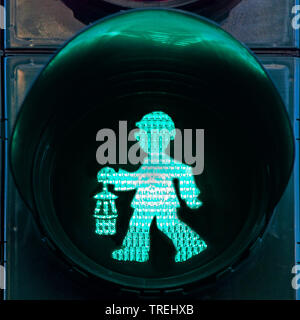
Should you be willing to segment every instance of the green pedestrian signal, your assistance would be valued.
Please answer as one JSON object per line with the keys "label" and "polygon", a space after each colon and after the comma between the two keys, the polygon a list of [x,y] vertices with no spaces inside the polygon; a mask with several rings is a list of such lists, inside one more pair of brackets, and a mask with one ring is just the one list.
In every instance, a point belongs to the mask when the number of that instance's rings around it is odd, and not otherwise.
{"label": "green pedestrian signal", "polygon": [[[103,191],[95,197],[98,199],[96,210],[100,210],[99,199],[103,200],[103,194],[108,207],[107,198],[116,199],[111,193],[107,193],[106,184],[113,184],[116,191],[122,191],[137,190],[130,206],[135,209],[130,220],[129,229],[123,241],[122,248],[113,251],[112,257],[117,260],[145,262],[149,260],[150,242],[150,226],[155,216],[158,229],[171,239],[176,249],[175,262],[183,262],[200,253],[207,248],[205,241],[186,224],[177,217],[177,210],[180,206],[173,183],[174,179],[179,179],[180,196],[191,209],[197,209],[203,204],[198,198],[200,191],[197,187],[192,172],[192,168],[169,157],[165,152],[171,140],[175,140],[175,126],[171,118],[165,112],[153,112],[144,116],[141,122],[136,124],[140,129],[135,135],[144,152],[148,155],[139,169],[133,173],[122,170],[115,173],[113,169],[107,168],[101,169],[98,174],[98,181],[103,183],[104,187]],[[115,215],[111,216],[106,215],[102,222],[101,230],[108,227],[106,219],[113,217],[113,225],[115,225]],[[113,226],[112,231],[105,233],[110,235],[116,233]],[[99,233],[99,222],[97,221],[97,229],[95,233]]]}

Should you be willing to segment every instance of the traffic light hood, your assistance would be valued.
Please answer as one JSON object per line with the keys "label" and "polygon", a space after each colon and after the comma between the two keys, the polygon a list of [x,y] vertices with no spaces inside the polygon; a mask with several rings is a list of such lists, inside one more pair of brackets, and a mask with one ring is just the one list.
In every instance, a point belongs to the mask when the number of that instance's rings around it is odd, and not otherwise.
{"label": "traffic light hood", "polygon": [[[114,80],[117,76],[122,82],[122,75],[131,73],[132,77],[127,82],[126,91],[162,91],[199,97],[204,105],[209,98],[211,107],[219,114],[232,121],[241,123],[244,131],[248,131],[255,143],[261,158],[269,167],[272,187],[271,208],[277,203],[290,177],[294,158],[294,143],[293,134],[285,107],[277,91],[263,67],[248,49],[219,27],[207,20],[195,15],[173,10],[148,9],[150,10],[133,10],[101,20],[82,32],[66,44],[55,56],[41,73],[24,102],[16,123],[11,142],[11,167],[19,190],[32,209],[33,197],[31,179],[33,160],[40,137],[49,123],[49,119],[58,116],[61,121],[76,119],[76,115],[98,105],[111,94],[115,96],[118,92],[118,87]],[[142,82],[139,77],[148,71],[160,81],[160,76],[170,82],[169,88],[159,88],[158,82],[149,83],[151,77]],[[175,76],[181,77],[188,86],[185,93],[182,85],[178,92],[171,84]],[[197,116],[196,108],[191,116]]]}

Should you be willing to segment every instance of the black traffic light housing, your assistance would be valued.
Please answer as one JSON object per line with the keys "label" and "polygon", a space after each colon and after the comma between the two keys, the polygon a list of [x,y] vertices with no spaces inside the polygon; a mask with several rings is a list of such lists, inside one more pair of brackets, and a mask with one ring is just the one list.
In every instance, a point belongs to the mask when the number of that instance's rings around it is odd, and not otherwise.
{"label": "black traffic light housing", "polygon": [[[167,289],[186,286],[196,282],[205,283],[243,259],[247,251],[264,230],[289,180],[294,160],[294,143],[293,134],[284,105],[272,82],[263,68],[250,51],[214,24],[195,15],[173,10],[150,9],[129,11],[100,21],[80,34],[65,45],[43,70],[26,98],[17,120],[11,142],[10,161],[13,174],[21,195],[34,213],[44,234],[58,250],[63,258],[93,279],[104,279],[122,286],[144,289]],[[202,258],[180,266],[155,260],[158,255],[162,260],[165,255],[155,254],[149,265],[136,265],[114,264],[99,252],[99,248],[111,248],[121,240],[116,237],[104,243],[89,233],[89,198],[96,185],[94,179],[99,168],[95,160],[96,143],[95,136],[98,128],[115,128],[117,119],[126,119],[132,123],[157,106],[173,117],[179,128],[203,128],[206,132],[206,172],[195,180],[203,191],[204,201],[203,214],[194,218],[185,210],[181,213],[184,219],[204,233],[214,249]],[[154,244],[164,241],[153,227]],[[155,24],[155,30],[147,28],[155,19],[160,19],[161,23]],[[130,194],[121,199],[124,206],[130,202]],[[170,251],[166,241],[164,252]]]}

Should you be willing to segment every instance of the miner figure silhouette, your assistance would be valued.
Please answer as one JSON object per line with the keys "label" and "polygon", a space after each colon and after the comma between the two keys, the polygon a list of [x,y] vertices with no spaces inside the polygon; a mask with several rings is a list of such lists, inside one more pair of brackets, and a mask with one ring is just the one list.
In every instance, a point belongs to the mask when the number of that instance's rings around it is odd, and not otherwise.
{"label": "miner figure silhouette", "polygon": [[98,182],[113,184],[116,191],[122,191],[137,190],[131,204],[134,211],[129,223],[129,229],[123,241],[121,248],[112,252],[112,257],[117,260],[145,262],[149,260],[150,240],[150,225],[155,216],[158,229],[171,239],[176,249],[175,262],[183,262],[207,249],[207,245],[203,239],[177,216],[177,208],[181,207],[174,185],[174,180],[179,180],[179,195],[189,208],[197,209],[203,204],[198,198],[200,192],[195,182],[191,167],[168,156],[165,152],[171,141],[175,139],[176,132],[174,123],[168,114],[160,111],[156,111],[144,116],[142,120],[136,124],[139,129],[135,134],[135,138],[139,141],[140,146],[147,155],[144,159],[140,168],[135,172],[128,172],[121,169],[117,172],[107,166],[98,172]]}

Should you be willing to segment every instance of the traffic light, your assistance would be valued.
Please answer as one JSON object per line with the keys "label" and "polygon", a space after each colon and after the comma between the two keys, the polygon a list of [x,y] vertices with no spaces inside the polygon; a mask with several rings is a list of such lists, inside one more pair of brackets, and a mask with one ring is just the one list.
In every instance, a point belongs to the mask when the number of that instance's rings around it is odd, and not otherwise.
{"label": "traffic light", "polygon": [[[61,258],[86,277],[86,281],[107,288],[169,291],[179,288],[202,287],[216,282],[220,275],[235,268],[248,256],[256,242],[264,232],[290,177],[294,158],[294,144],[293,133],[283,102],[265,70],[248,49],[214,24],[195,15],[173,10],[148,9],[128,11],[100,21],[69,41],[48,64],[40,75],[26,98],[18,117],[12,137],[10,153],[11,168],[20,193],[32,211],[44,236]],[[139,163],[130,162],[129,156],[121,161],[122,141],[126,140],[128,150],[137,146],[143,147],[150,138],[144,153],[136,152]],[[117,134],[113,144],[119,148],[110,148],[108,132],[119,133],[124,121],[129,130],[135,130],[132,137]],[[196,173],[197,147],[204,140],[204,169]],[[194,160],[186,164],[185,145],[190,146]],[[105,142],[108,146],[98,162],[97,151]],[[181,152],[175,153],[179,142],[183,141]],[[101,164],[101,158],[113,159]],[[103,216],[107,220],[112,218],[108,224],[104,223]],[[170,144],[170,152],[165,151]],[[156,135],[165,130],[162,136]]]}

